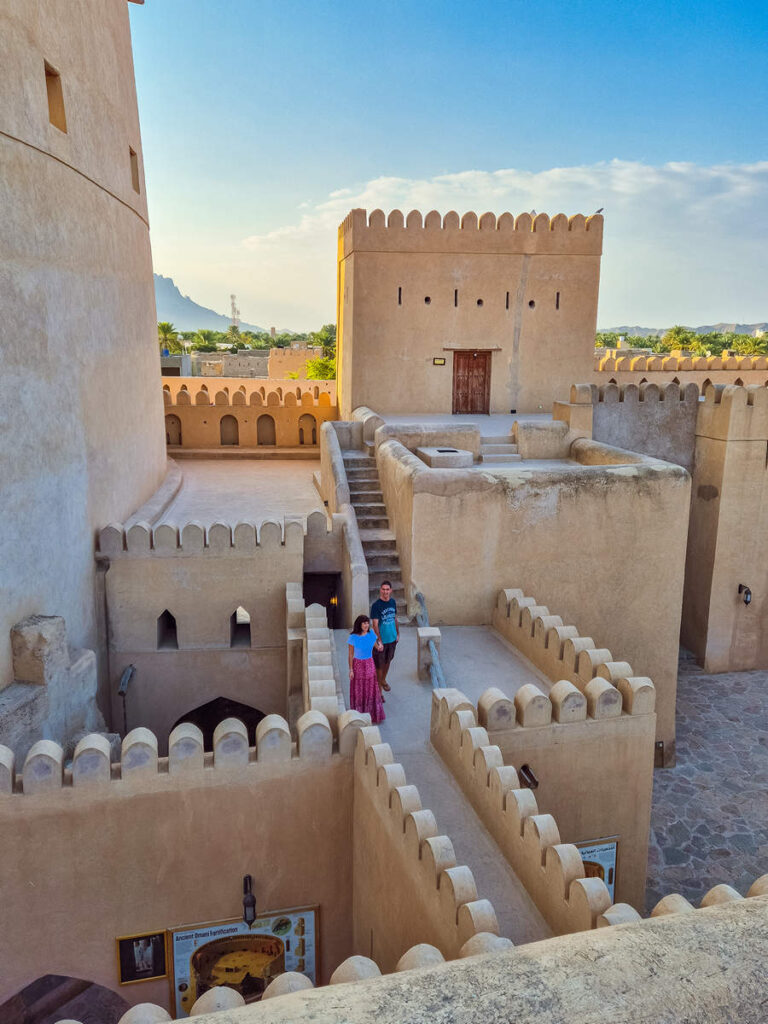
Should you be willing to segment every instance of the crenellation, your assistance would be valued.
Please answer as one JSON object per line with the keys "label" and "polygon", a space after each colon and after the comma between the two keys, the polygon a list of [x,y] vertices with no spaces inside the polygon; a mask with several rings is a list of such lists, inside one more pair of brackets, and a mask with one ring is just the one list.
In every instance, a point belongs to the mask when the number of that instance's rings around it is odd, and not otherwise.
{"label": "crenellation", "polygon": [[419,210],[412,210],[405,217],[400,210],[393,210],[387,215],[377,208],[369,214],[364,209],[355,209],[340,223],[339,236],[345,258],[353,252],[390,251],[418,252],[422,251],[473,252],[490,251],[500,253],[600,254],[602,250],[603,218],[600,214],[586,217],[580,213],[567,218],[564,214],[548,215],[542,212],[534,218],[526,211],[516,216],[504,212],[499,218],[489,212],[479,216],[472,210],[460,216],[454,211],[449,211],[441,218],[437,211],[431,211],[423,218]]}

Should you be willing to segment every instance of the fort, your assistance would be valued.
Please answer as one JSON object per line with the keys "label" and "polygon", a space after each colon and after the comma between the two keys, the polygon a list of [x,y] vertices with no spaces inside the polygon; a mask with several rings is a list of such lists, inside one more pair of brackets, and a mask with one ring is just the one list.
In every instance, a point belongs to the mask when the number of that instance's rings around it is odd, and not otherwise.
{"label": "fort", "polygon": [[[192,1016],[219,1021],[595,1021],[762,1021],[768,912],[768,861],[757,837],[747,871],[717,821],[746,800],[762,833],[764,772],[758,766],[748,788],[715,769],[719,749],[763,751],[764,714],[732,700],[768,662],[763,516],[768,425],[768,360],[593,355],[604,217],[350,210],[337,233],[338,383],[292,377],[308,350],[269,356],[269,376],[244,377],[233,360],[214,375],[160,377],[144,180],[126,0],[82,0],[76,21],[52,3],[12,5],[0,14],[0,62],[9,69],[0,116],[4,345],[4,515],[0,641],[0,893],[8,924],[0,936],[0,1022],[149,1024]],[[400,636],[381,722],[356,706],[347,671],[348,631],[389,582]],[[686,798],[694,743],[712,755],[694,834],[670,811],[667,826],[656,819],[664,777]],[[727,726],[693,741],[679,689],[681,643],[717,687],[697,682],[696,705],[716,705]],[[649,879],[655,836],[662,834],[672,870]],[[707,871],[682,866],[694,850]]]}

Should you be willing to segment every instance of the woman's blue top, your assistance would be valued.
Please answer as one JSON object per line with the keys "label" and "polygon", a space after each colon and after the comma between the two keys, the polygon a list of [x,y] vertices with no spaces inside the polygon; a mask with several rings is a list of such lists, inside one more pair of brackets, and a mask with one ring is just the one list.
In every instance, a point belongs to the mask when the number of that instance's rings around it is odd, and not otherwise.
{"label": "woman's blue top", "polygon": [[377,639],[375,632],[371,628],[367,633],[361,634],[351,633],[347,642],[354,650],[354,658],[361,660],[365,660],[371,658],[373,649]]}

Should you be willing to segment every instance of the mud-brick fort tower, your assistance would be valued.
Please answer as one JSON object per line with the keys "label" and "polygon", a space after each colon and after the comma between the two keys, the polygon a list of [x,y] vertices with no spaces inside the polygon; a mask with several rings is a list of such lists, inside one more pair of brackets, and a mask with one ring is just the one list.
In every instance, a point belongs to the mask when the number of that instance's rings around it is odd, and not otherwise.
{"label": "mud-brick fort tower", "polygon": [[70,646],[104,652],[98,613],[98,583],[93,555],[95,526],[126,516],[157,489],[166,469],[163,431],[149,234],[127,0],[5,0],[0,7],[0,200],[3,222],[0,238],[0,296],[3,367],[0,383],[3,519],[0,546],[0,700],[33,703],[40,685],[24,693],[13,682],[10,627],[30,616],[66,613]]}
{"label": "mud-brick fort tower", "polygon": [[453,211],[442,218],[438,212],[401,214],[354,209],[338,228],[338,328],[340,416],[347,417],[359,406],[368,406],[382,413],[519,413],[548,411],[557,395],[552,381],[588,379],[593,363],[603,225],[602,216],[520,215],[467,214],[461,219]]}

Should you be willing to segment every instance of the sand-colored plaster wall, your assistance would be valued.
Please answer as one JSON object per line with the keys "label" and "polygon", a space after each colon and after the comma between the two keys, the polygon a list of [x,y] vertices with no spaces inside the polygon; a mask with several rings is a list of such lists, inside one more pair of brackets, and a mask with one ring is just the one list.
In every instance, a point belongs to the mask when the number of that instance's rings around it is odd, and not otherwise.
{"label": "sand-colored plaster wall", "polygon": [[270,350],[268,360],[269,378],[286,379],[289,373],[298,373],[298,379],[302,380],[306,379],[306,364],[308,360],[322,358],[322,347],[314,346],[301,349],[285,348],[274,348]]}
{"label": "sand-colored plaster wall", "polygon": [[[0,297],[4,367],[0,390],[3,423],[0,456],[3,466],[4,523],[0,545],[0,584],[4,597],[0,614],[0,687],[11,680],[9,629],[16,622],[33,613],[64,615],[73,645],[103,651],[95,608],[94,529],[111,519],[126,516],[158,487],[165,469],[154,294],[127,6],[124,0],[77,0],[74,10],[50,0],[33,3],[11,0],[0,12],[0,204]],[[49,123],[44,60],[60,73],[66,113],[67,134]],[[132,188],[129,146],[137,153],[140,193]]]}
{"label": "sand-colored plaster wall", "polygon": [[[571,445],[571,458],[593,464],[568,469],[525,469],[525,462],[505,473],[431,469],[393,440],[377,448],[377,462],[392,529],[396,532],[404,582],[416,584],[424,594],[433,624],[480,624],[490,622],[496,595],[511,579],[543,603],[555,608],[565,621],[578,622],[581,634],[593,636],[631,662],[636,674],[653,678],[657,693],[657,739],[664,741],[667,764],[674,759],[674,718],[680,613],[691,478],[683,469],[643,457],[612,451],[617,464],[609,467],[610,447],[579,439]],[[621,523],[621,539],[616,539],[616,526]]]}
{"label": "sand-colored plaster wall", "polygon": [[[458,215],[429,213],[422,227],[422,215],[413,210],[404,225],[402,213],[393,210],[386,223],[382,211],[352,210],[339,229],[340,290],[339,377],[341,415],[346,418],[361,404],[383,413],[451,413],[454,348],[491,350],[490,412],[543,411],[576,379],[588,377],[593,358],[603,217],[556,218],[502,215],[464,216],[460,226]],[[434,358],[444,358],[445,365],[434,365]]]}
{"label": "sand-colored plaster wall", "polygon": [[0,866],[4,921],[16,923],[0,933],[0,1003],[37,977],[50,973],[84,978],[115,990],[131,1003],[154,1002],[168,1006],[168,979],[119,987],[116,971],[115,937],[242,915],[242,875],[252,873],[258,911],[320,903],[320,982],[327,983],[331,971],[352,951],[352,760],[336,756],[322,763],[300,759],[221,772],[212,769],[143,778],[140,785],[117,782],[0,798]]}
{"label": "sand-colored plaster wall", "polygon": [[[110,656],[113,685],[126,665],[133,662],[138,670],[128,696],[129,727],[148,725],[164,740],[175,721],[185,713],[215,697],[224,695],[254,706],[267,713],[285,714],[285,583],[303,579],[304,532],[300,523],[286,523],[285,534],[278,523],[261,523],[257,535],[252,524],[239,524],[234,531],[222,524],[214,525],[206,533],[193,524],[180,532],[164,524],[151,532],[139,524],[125,534],[118,527],[101,531],[100,554],[110,562],[106,577],[106,596],[110,635]],[[241,605],[251,617],[251,648],[231,648],[230,618]],[[158,650],[158,617],[168,609],[176,620],[178,650]],[[113,694],[113,711],[122,721],[122,705]]]}
{"label": "sand-colored plaster wall", "polygon": [[[682,640],[708,672],[737,671],[768,667],[768,635],[764,627],[768,610],[768,570],[763,539],[768,529],[768,485],[766,470],[766,452],[768,445],[768,391],[763,387],[723,387],[709,389],[698,411],[682,629]],[[751,604],[745,605],[737,586],[744,583],[752,592]]]}

